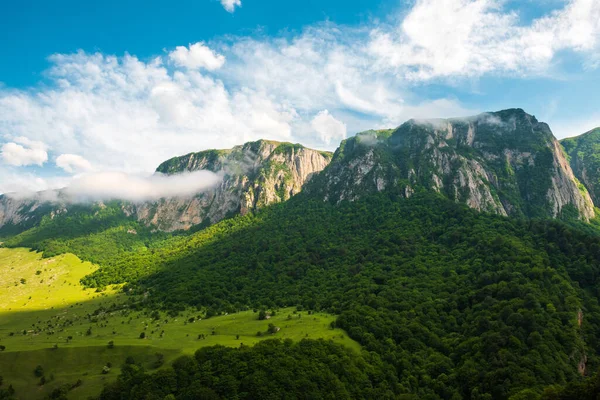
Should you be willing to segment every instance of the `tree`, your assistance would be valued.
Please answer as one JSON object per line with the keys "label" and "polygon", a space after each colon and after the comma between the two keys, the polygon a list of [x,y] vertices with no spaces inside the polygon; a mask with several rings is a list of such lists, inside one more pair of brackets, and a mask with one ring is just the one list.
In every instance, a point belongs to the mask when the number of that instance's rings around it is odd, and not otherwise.
{"label": "tree", "polygon": [[139,336],[140,339],[145,339],[146,337],[146,336],[145,332],[141,332]]}
{"label": "tree", "polygon": [[109,341],[107,347],[110,349],[114,348],[115,344],[114,346],[114,341],[110,340],[112,341]]}
{"label": "tree", "polygon": [[37,377],[42,377],[44,374],[44,370],[42,366],[38,364],[34,370],[34,375]]}
{"label": "tree", "polygon": [[6,348],[6,346],[4,345],[0,345],[0,351],[4,351]]}
{"label": "tree", "polygon": [[265,320],[267,318],[267,314],[265,310],[260,310],[259,312],[258,319],[261,320]]}

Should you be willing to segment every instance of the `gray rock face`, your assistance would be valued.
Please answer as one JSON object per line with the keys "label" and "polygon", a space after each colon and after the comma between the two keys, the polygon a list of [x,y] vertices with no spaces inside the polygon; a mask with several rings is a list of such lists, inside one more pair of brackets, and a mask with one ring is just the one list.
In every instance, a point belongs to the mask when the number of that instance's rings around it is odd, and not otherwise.
{"label": "gray rock face", "polygon": [[518,108],[461,119],[435,120],[411,120],[392,131],[367,131],[345,141],[335,153],[331,164],[307,188],[308,192],[333,202],[358,199],[365,194],[388,189],[396,191],[400,196],[408,197],[418,190],[433,190],[477,210],[512,216],[541,217],[557,217],[566,212],[576,212],[581,219],[588,220],[594,216],[593,203],[586,191],[580,189],[567,160],[548,126]]}
{"label": "gray rock face", "polygon": [[223,179],[217,187],[189,198],[169,198],[157,202],[134,205],[129,209],[141,221],[167,231],[182,229],[189,229],[192,225],[215,223],[231,215],[248,213],[267,205],[287,200],[302,189],[303,185],[315,174],[324,169],[331,159],[331,154],[306,148],[302,146],[270,141],[259,141],[245,144],[229,150],[211,150],[175,158],[167,161],[158,167],[157,172],[172,174],[186,171],[207,170],[223,175]]}
{"label": "gray rock face", "polygon": [[[287,200],[302,189],[303,185],[315,174],[323,170],[331,160],[332,154],[306,148],[300,145],[261,140],[244,144],[229,150],[210,150],[174,158],[163,163],[157,168],[157,172],[165,174],[175,174],[188,171],[209,170],[222,176],[222,180],[217,187],[190,197],[165,198],[155,202],[133,203],[122,202],[121,207],[125,214],[134,217],[145,224],[165,231],[186,230],[195,225],[202,224],[213,224],[227,217],[239,214],[245,214],[267,205]],[[21,224],[31,221],[32,224],[42,218],[35,210],[42,210],[51,217],[55,212],[68,212],[69,205],[63,202],[42,202],[43,194],[34,198],[20,200],[6,196],[0,196],[0,228]]]}

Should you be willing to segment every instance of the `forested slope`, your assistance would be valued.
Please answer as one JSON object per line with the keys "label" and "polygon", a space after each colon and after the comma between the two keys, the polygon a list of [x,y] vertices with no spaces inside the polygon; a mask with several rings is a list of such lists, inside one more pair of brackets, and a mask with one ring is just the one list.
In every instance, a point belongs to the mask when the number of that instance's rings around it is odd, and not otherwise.
{"label": "forested slope", "polygon": [[598,277],[600,273],[600,239],[558,221],[511,219],[477,212],[426,191],[404,200],[387,193],[336,206],[301,195],[260,213],[225,221],[192,235],[170,238],[149,249],[128,253],[109,261],[96,273],[83,280],[88,285],[101,287],[108,284],[128,282],[129,293],[146,295],[147,306],[177,309],[192,305],[211,313],[234,311],[241,306],[268,307],[299,304],[310,309],[323,309],[340,314],[337,323],[385,364],[400,383],[388,385],[397,393],[411,393],[423,398],[487,398],[504,399],[528,389],[540,394],[544,386],[576,380],[583,369],[595,370],[599,348],[600,311],[597,300]]}

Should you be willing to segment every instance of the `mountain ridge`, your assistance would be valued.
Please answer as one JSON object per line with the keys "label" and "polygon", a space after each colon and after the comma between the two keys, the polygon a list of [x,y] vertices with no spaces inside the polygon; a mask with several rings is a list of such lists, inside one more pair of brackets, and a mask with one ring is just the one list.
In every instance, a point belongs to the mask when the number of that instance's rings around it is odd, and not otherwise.
{"label": "mountain ridge", "polygon": [[328,201],[355,200],[365,194],[376,191],[393,190],[403,197],[409,197],[417,190],[433,190],[477,210],[508,216],[541,217],[557,218],[566,213],[576,213],[578,218],[588,220],[594,216],[593,203],[586,190],[579,186],[558,142],[547,125],[520,109],[511,109],[465,118],[422,120],[409,120],[391,133],[373,135],[371,130],[344,141],[335,153],[331,163],[306,190]]}
{"label": "mountain ridge", "polygon": [[[215,149],[193,152],[163,161],[156,169],[156,173],[167,175],[203,170],[211,171],[222,176],[222,181],[216,187],[192,196],[167,198],[139,203],[121,202],[125,215],[155,229],[174,231],[206,226],[235,215],[256,211],[267,205],[287,200],[305,188],[309,194],[326,201],[355,200],[368,193],[388,190],[406,198],[421,190],[431,190],[477,210],[506,216],[536,218],[568,218],[588,221],[595,215],[592,197],[598,198],[598,185],[586,177],[590,174],[576,154],[569,154],[571,139],[558,142],[547,124],[517,108],[462,118],[438,119],[411,119],[394,129],[369,130],[342,141],[334,153],[310,149],[300,144],[267,140],[254,141],[228,149]],[[38,199],[15,200],[7,196],[0,196],[0,231],[15,233],[35,225],[43,215],[69,211],[65,204],[52,206],[42,200],[44,196],[40,194]],[[585,163],[593,162],[593,154],[586,156]]]}

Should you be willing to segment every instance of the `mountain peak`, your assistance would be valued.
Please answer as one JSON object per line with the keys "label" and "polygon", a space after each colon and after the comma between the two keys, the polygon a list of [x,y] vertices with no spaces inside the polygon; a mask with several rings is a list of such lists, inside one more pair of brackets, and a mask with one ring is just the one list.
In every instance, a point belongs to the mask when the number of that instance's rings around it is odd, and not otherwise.
{"label": "mountain peak", "polygon": [[580,190],[572,171],[549,127],[521,109],[515,108],[463,118],[437,119],[412,119],[401,125],[386,138],[379,137],[374,141],[364,141],[361,134],[344,142],[336,154],[330,166],[310,186],[309,191],[329,201],[355,200],[370,192],[387,190],[396,192],[405,197],[409,197],[417,190],[432,190],[476,209],[505,215],[535,217],[558,217],[573,210],[581,218],[587,220],[594,215],[593,205],[587,193]]}
{"label": "mountain peak", "polygon": [[269,204],[285,201],[302,189],[303,185],[330,162],[332,153],[310,149],[298,144],[268,140],[258,140],[223,150],[207,150],[173,158],[164,162],[157,169],[157,173],[172,174],[202,170],[208,170],[223,176],[223,180],[219,186],[207,192],[201,193],[190,199],[176,198],[164,199],[158,202],[136,205],[131,211],[143,222],[157,226],[164,230],[187,229],[194,225],[207,222],[214,223],[231,215],[242,214],[256,210]]}

